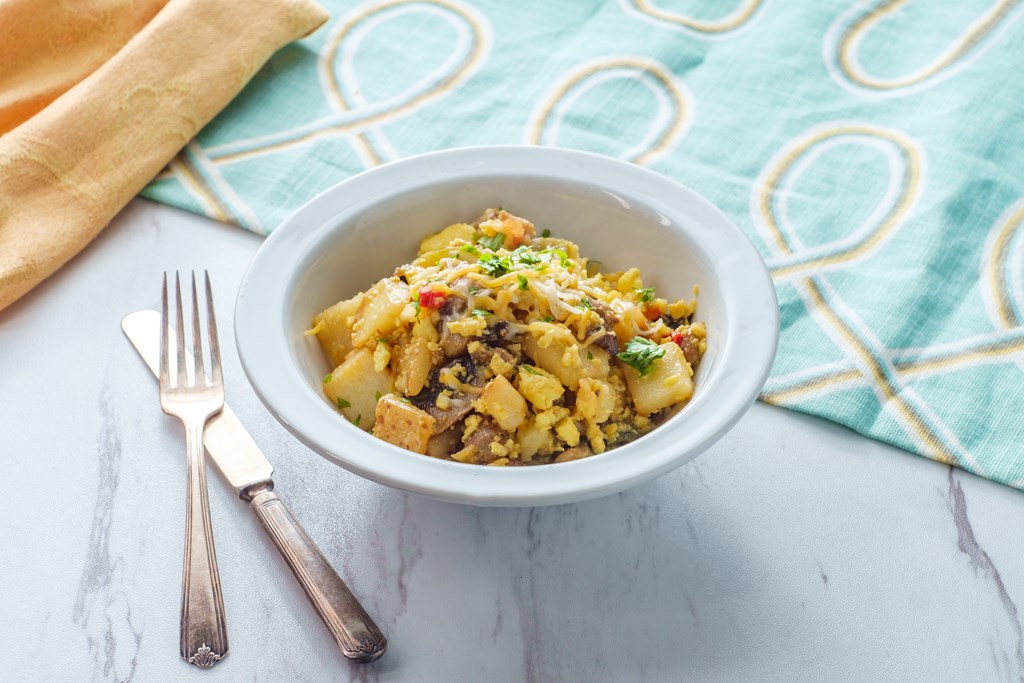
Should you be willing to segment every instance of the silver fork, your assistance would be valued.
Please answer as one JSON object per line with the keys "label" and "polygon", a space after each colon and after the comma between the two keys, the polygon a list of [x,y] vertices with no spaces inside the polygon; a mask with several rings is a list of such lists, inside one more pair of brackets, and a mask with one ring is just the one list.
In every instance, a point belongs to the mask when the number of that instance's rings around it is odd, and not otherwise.
{"label": "silver fork", "polygon": [[176,302],[176,382],[171,382],[168,340],[168,290],[166,272],[163,281],[159,372],[161,409],[181,420],[185,429],[187,461],[187,488],[186,527],[180,623],[180,654],[184,660],[201,668],[209,668],[226,655],[228,647],[225,614],[210,518],[206,479],[203,434],[207,420],[223,410],[224,396],[221,362],[209,275],[204,271],[208,319],[207,323],[211,367],[208,381],[205,372],[201,339],[200,318],[195,273],[192,273],[193,337],[193,376],[190,384],[187,374],[180,276],[175,275]]}

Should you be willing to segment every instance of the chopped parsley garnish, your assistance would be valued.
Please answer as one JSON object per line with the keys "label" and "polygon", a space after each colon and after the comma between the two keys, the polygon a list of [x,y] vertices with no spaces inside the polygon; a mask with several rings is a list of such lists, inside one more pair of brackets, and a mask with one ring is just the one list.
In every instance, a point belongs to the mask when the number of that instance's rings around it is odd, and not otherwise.
{"label": "chopped parsley garnish", "polygon": [[350,402],[342,398],[337,398],[337,405],[339,409],[347,408],[351,406]]}
{"label": "chopped parsley garnish", "polygon": [[529,283],[527,278],[522,275],[517,276],[518,284],[518,288],[521,290],[529,290]]}
{"label": "chopped parsley garnish", "polygon": [[496,251],[504,246],[506,236],[502,233],[498,233],[492,236],[483,236],[479,238],[478,242],[485,247],[493,251]]}
{"label": "chopped parsley garnish", "polygon": [[421,309],[421,305],[419,301],[417,300],[416,299],[413,303],[414,309],[416,313],[416,317],[418,320],[420,313]]}
{"label": "chopped parsley garnish", "polygon": [[543,258],[525,246],[520,246],[512,252],[511,256],[513,260],[517,261],[522,264],[533,265],[542,262]]}
{"label": "chopped parsley garnish", "polygon": [[484,317],[492,314],[492,312],[484,309],[477,308],[472,311],[471,315],[477,317]]}
{"label": "chopped parsley garnish", "polygon": [[541,234],[542,237],[546,238],[551,236],[551,232],[550,229],[544,229]]}
{"label": "chopped parsley garnish", "polygon": [[522,369],[529,374],[536,375],[542,375],[536,368],[531,365],[523,364]]}
{"label": "chopped parsley garnish", "polygon": [[475,247],[471,245],[465,245],[461,247],[461,251],[472,254],[479,254],[479,250]]}
{"label": "chopped parsley garnish", "polygon": [[585,309],[592,309],[593,307],[589,299],[585,298],[581,298],[579,301],[579,307]]}
{"label": "chopped parsley garnish", "polygon": [[358,414],[354,421],[354,425],[358,427],[360,425],[361,419],[361,413],[359,416]]}
{"label": "chopped parsley garnish", "polygon": [[511,265],[507,256],[500,258],[492,254],[482,254],[478,263],[484,273],[496,278],[501,276],[509,272]]}
{"label": "chopped parsley garnish", "polygon": [[376,391],[375,394],[375,400],[377,400],[379,401],[382,396],[381,392],[380,391]]}
{"label": "chopped parsley garnish", "polygon": [[642,302],[649,302],[653,301],[655,297],[654,288],[650,287],[646,288],[638,288],[636,290],[639,294],[639,300]]}
{"label": "chopped parsley garnish", "polygon": [[549,323],[554,321],[554,317],[550,315],[548,315],[543,317],[542,322],[544,322]]}
{"label": "chopped parsley garnish", "polygon": [[666,352],[656,344],[648,339],[641,337],[634,337],[626,343],[625,350],[617,354],[618,359],[637,370],[642,377],[648,374],[653,370],[654,361],[664,356]]}
{"label": "chopped parsley garnish", "polygon": [[473,294],[479,293],[483,289],[477,285],[473,285],[468,288],[468,293]]}
{"label": "chopped parsley garnish", "polygon": [[332,381],[333,377],[332,373],[328,373],[323,377],[323,382],[324,384],[328,383]]}
{"label": "chopped parsley garnish", "polygon": [[587,353],[587,359],[589,360],[593,360],[594,357],[592,352],[588,350]]}

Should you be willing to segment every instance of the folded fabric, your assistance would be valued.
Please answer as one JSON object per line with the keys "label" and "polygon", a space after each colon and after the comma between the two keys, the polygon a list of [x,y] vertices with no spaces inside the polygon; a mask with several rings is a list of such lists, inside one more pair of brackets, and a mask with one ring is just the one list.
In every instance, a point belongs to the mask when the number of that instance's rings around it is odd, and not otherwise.
{"label": "folded fabric", "polygon": [[0,8],[0,132],[15,126],[0,137],[0,311],[14,301],[79,252],[174,156],[212,118],[244,87],[266,60],[283,45],[316,29],[327,20],[327,12],[311,0],[181,0],[137,2],[125,0],[74,4],[2,0]]}

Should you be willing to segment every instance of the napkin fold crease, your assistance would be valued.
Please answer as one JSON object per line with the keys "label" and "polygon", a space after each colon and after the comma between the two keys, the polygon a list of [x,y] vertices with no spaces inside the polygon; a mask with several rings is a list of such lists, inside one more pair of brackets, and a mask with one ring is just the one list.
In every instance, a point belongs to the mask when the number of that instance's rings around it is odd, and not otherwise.
{"label": "napkin fold crease", "polygon": [[[0,310],[4,309],[72,258],[159,172],[196,133],[236,96],[278,48],[315,30],[328,19],[326,11],[312,0],[187,0],[93,0],[73,16],[65,3],[42,3],[51,7],[34,14],[26,11],[27,0],[0,0],[0,92],[0,186]],[[102,11],[110,20],[99,29],[88,30],[98,22],[92,11]],[[82,55],[81,59],[64,59],[64,52]],[[48,38],[46,19],[54,19]]]}

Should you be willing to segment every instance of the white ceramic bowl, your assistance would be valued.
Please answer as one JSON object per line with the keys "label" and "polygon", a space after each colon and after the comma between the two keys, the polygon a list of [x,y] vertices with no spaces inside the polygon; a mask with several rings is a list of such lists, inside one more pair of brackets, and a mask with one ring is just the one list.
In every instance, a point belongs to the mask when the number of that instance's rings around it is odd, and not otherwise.
{"label": "white ceramic bowl", "polygon": [[[279,421],[309,448],[358,475],[392,487],[449,501],[479,505],[526,506],[572,502],[614,493],[670,471],[704,451],[738,421],[760,392],[774,357],[778,332],[778,311],[773,284],[755,248],[727,217],[696,193],[656,173],[622,161],[565,149],[515,146],[466,148],[422,155],[375,168],[336,185],[304,205],[265,241],[242,280],[235,312],[235,333],[242,365],[257,394]],[[639,266],[646,284],[668,298],[689,296],[695,284],[699,287],[697,316],[708,327],[708,350],[697,371],[695,396],[685,408],[659,428],[631,443],[596,456],[567,463],[514,468],[488,467],[439,460],[405,451],[365,433],[343,419],[321,392],[321,379],[331,368],[315,340],[303,335],[315,313],[362,290],[413,258],[421,238],[451,223],[471,220],[486,208],[500,205],[580,245],[582,253],[605,264],[606,271]]]}

